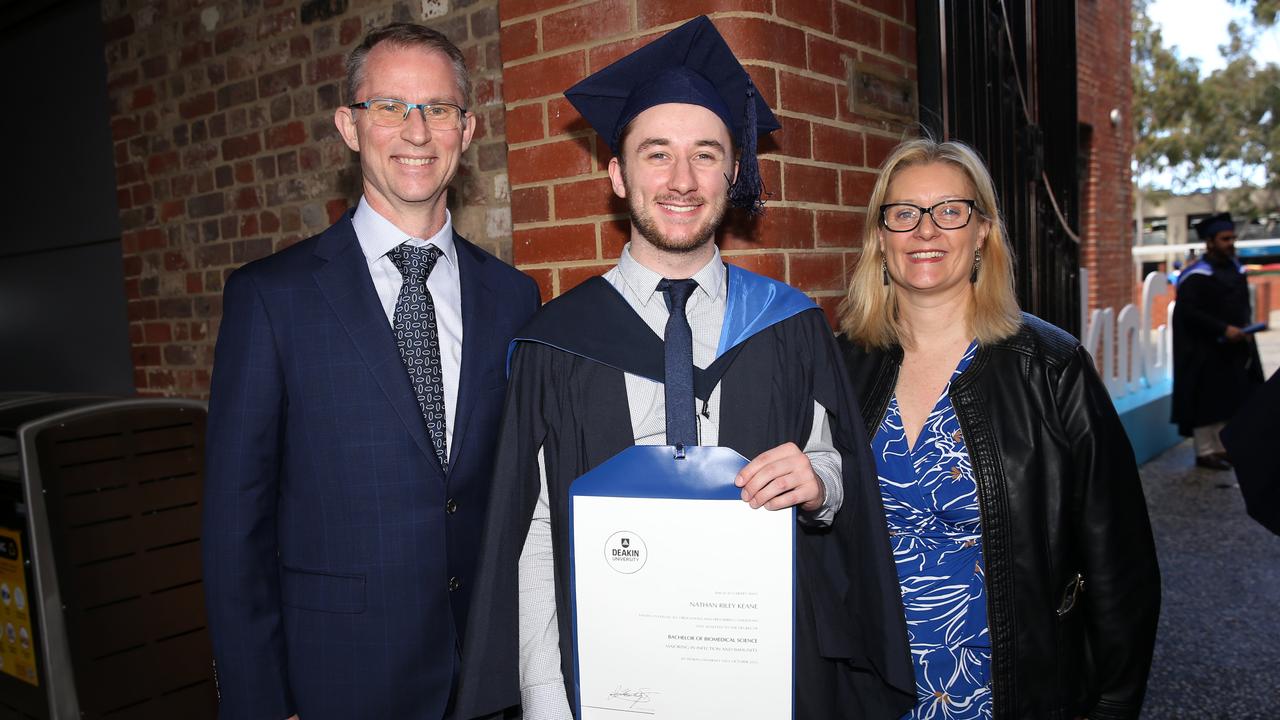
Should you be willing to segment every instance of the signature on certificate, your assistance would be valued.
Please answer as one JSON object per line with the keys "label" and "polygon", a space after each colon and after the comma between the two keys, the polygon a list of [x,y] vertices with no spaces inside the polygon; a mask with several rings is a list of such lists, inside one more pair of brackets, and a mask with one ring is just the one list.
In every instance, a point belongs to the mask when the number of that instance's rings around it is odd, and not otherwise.
{"label": "signature on certificate", "polygon": [[619,685],[607,696],[612,700],[616,700],[624,704],[629,708],[634,708],[639,705],[652,702],[652,695],[661,694],[657,691],[646,688],[639,688],[633,689]]}

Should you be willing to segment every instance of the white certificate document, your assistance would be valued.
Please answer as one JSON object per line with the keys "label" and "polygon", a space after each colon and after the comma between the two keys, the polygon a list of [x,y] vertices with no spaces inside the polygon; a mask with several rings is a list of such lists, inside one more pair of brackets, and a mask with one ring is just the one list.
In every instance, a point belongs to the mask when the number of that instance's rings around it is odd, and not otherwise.
{"label": "white certificate document", "polygon": [[574,613],[580,720],[617,720],[621,718],[703,719],[720,718],[780,720],[793,717],[794,511],[753,510],[742,500],[580,496],[572,498]]}

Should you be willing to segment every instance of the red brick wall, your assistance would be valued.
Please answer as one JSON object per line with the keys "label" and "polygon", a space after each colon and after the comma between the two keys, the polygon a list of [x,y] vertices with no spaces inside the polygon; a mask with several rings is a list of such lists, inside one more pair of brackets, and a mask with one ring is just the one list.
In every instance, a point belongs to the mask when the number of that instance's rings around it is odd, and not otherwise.
{"label": "red brick wall", "polygon": [[[1135,288],[1133,259],[1131,255],[1133,206],[1130,164],[1133,146],[1131,117],[1132,91],[1130,73],[1131,8],[1128,0],[1079,0],[1077,4],[1078,112],[1079,122],[1092,127],[1090,149],[1087,158],[1081,226],[1081,266],[1088,269],[1090,277],[1089,308],[1113,307],[1117,311],[1131,301]],[[1113,108],[1120,112],[1120,122],[1114,127],[1109,117]]]}
{"label": "red brick wall", "polygon": [[1256,288],[1256,293],[1254,305],[1254,322],[1271,323],[1271,313],[1276,309],[1280,309],[1280,275],[1272,273],[1268,274],[1257,273],[1250,276],[1249,283]]}
{"label": "red brick wall", "polygon": [[609,266],[626,240],[625,208],[613,198],[604,173],[609,153],[561,96],[563,89],[624,53],[700,12],[710,12],[784,125],[760,147],[770,209],[759,221],[734,216],[719,241],[729,260],[798,285],[832,311],[853,263],[874,168],[909,128],[909,118],[885,117],[870,103],[848,97],[855,71],[895,79],[915,92],[914,2],[910,0],[702,0],[682,5],[656,0],[430,0],[415,3],[333,0],[239,2],[218,0],[197,6],[148,0],[104,2],[103,15],[135,383],[140,394],[207,396],[223,281],[230,270],[322,230],[360,195],[359,163],[333,130],[332,110],[341,100],[344,56],[368,29],[392,20],[426,21],[462,46],[472,70],[479,129],[455,184],[451,207],[460,232],[529,271],[550,298]]}
{"label": "red brick wall", "polygon": [[518,266],[538,280],[546,299],[610,268],[629,235],[624,203],[614,197],[607,178],[608,146],[586,125],[561,94],[573,83],[699,13],[709,13],[780,120],[782,129],[760,144],[762,174],[771,197],[762,219],[731,216],[718,240],[727,260],[792,284],[812,294],[829,312],[835,307],[856,259],[866,202],[877,165],[906,132],[907,123],[872,116],[876,112],[848,104],[852,68],[871,66],[915,90],[915,0],[695,0],[679,3],[662,0],[506,0],[500,4],[514,258]]}
{"label": "red brick wall", "polygon": [[103,17],[135,383],[140,394],[206,396],[218,324],[223,280],[232,269],[322,230],[360,195],[359,161],[340,140],[332,123],[333,110],[341,102],[345,55],[368,29],[396,19],[424,22],[445,33],[464,50],[472,70],[478,130],[455,184],[451,206],[460,232],[500,255],[510,257],[510,222],[496,0],[427,0],[423,3],[315,0],[305,2],[218,0],[196,4],[159,0],[115,0],[103,3]]}

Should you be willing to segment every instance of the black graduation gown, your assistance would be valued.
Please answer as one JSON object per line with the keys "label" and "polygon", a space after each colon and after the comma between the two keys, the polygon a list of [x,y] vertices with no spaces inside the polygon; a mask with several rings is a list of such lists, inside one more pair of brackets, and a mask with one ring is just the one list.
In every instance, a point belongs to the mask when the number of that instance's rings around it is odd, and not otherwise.
{"label": "black graduation gown", "polygon": [[1247,279],[1233,261],[1213,262],[1205,258],[1182,271],[1179,281],[1173,319],[1173,373],[1172,422],[1177,423],[1180,435],[1189,436],[1196,427],[1229,420],[1248,396],[1263,380],[1259,356],[1253,337],[1236,343],[1219,342],[1228,324],[1243,328],[1251,323]]}
{"label": "black graduation gown", "polygon": [[[915,703],[915,690],[898,587],[870,449],[834,337],[816,306],[762,329],[724,354],[706,371],[696,370],[697,395],[704,400],[721,375],[719,442],[750,458],[790,440],[803,447],[810,434],[815,400],[830,411],[833,440],[843,460],[844,501],[830,528],[801,527],[797,534],[796,677],[796,719],[897,718]],[[457,716],[471,719],[519,704],[518,562],[540,489],[536,453],[544,448],[551,512],[557,608],[562,666],[568,698],[575,698],[569,594],[568,488],[573,480],[634,443],[623,370],[662,380],[663,344],[606,281],[597,277],[546,305],[522,333],[515,347],[479,573],[463,649],[463,668],[457,700]]]}
{"label": "black graduation gown", "polygon": [[1230,456],[1249,515],[1273,533],[1280,535],[1280,464],[1277,460],[1275,443],[1276,429],[1280,424],[1280,371],[1277,371],[1245,404],[1221,433],[1221,439]]}

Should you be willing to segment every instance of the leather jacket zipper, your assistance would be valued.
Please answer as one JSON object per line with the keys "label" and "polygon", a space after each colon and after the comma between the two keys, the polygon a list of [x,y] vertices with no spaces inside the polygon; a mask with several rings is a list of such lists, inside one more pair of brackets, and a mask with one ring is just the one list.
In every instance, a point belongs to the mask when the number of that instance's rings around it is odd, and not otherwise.
{"label": "leather jacket zipper", "polygon": [[1074,608],[1079,597],[1084,591],[1085,581],[1082,573],[1077,572],[1069,582],[1064,590],[1062,602],[1056,612],[1059,617],[1066,615]]}
{"label": "leather jacket zipper", "polygon": [[[966,451],[969,455],[976,489],[981,527],[981,543],[984,568],[984,586],[990,582],[991,576],[986,572],[992,557],[988,541],[989,526],[988,521],[988,497],[983,488],[980,465],[968,440],[974,437],[961,409],[962,403],[956,395],[967,387],[966,379],[975,366],[979,366],[982,353],[981,349],[964,373],[952,383],[948,392],[965,440]],[[1011,717],[1004,709],[1006,702],[1011,702],[1012,692],[1006,698],[1006,688],[1004,683],[1006,658],[996,658],[997,636],[1002,629],[992,619],[992,605],[989,586],[983,591],[987,596],[986,612],[989,636],[992,644],[991,676],[989,684],[992,694],[993,717]]]}

